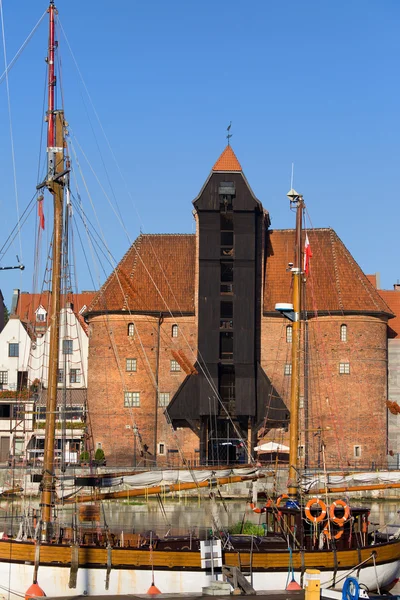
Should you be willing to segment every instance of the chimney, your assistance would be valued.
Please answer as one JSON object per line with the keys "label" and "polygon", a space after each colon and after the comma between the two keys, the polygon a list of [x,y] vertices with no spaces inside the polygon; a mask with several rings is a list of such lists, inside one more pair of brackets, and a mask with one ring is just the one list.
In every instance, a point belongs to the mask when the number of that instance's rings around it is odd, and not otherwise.
{"label": "chimney", "polygon": [[10,313],[11,315],[15,315],[17,310],[20,293],[20,290],[18,289],[14,289],[13,292],[11,304],[11,309]]}
{"label": "chimney", "polygon": [[398,280],[397,279],[397,283],[395,283],[393,287],[394,287],[394,291],[399,292],[400,292],[400,281]]}

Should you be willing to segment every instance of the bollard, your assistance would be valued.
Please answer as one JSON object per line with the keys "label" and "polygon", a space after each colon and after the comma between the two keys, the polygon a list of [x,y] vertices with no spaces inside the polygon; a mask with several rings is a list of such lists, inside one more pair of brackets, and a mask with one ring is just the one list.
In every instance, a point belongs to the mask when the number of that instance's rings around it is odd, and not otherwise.
{"label": "bollard", "polygon": [[305,588],[305,600],[320,600],[320,571],[316,569],[306,569]]}

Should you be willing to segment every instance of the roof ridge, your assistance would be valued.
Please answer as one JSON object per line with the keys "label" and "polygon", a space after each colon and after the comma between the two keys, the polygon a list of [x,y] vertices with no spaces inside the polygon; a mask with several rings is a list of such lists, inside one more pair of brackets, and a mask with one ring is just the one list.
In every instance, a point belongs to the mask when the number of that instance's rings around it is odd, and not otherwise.
{"label": "roof ridge", "polygon": [[340,310],[343,312],[344,308],[342,296],[339,277],[336,252],[335,245],[335,234],[334,230],[330,227],[330,232],[331,248],[333,260],[333,264],[335,276],[335,286],[337,291]]}

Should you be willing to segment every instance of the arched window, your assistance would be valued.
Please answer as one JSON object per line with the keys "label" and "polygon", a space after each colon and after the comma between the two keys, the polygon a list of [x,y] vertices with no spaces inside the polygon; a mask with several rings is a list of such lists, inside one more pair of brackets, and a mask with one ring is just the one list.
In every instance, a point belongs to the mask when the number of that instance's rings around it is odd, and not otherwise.
{"label": "arched window", "polygon": [[179,325],[175,324],[173,325],[172,326],[172,330],[171,334],[173,338],[177,338],[178,336],[178,326]]}
{"label": "arched window", "polygon": [[293,330],[292,325],[288,325],[286,328],[286,341],[287,343],[291,343],[292,341],[292,336]]}
{"label": "arched window", "polygon": [[342,342],[346,342],[347,340],[347,326],[346,324],[342,324],[340,328],[340,339]]}
{"label": "arched window", "polygon": [[133,337],[135,334],[135,327],[134,323],[129,323],[128,326],[128,335],[129,337]]}

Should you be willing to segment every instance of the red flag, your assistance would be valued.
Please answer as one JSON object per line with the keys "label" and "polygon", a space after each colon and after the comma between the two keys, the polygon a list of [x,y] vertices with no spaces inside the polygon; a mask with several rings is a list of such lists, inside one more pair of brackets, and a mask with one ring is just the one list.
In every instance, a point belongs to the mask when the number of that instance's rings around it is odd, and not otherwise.
{"label": "red flag", "polygon": [[42,230],[44,230],[45,226],[45,219],[43,211],[43,196],[40,196],[38,199],[38,209],[39,225]]}
{"label": "red flag", "polygon": [[305,273],[306,277],[309,273],[310,261],[311,256],[312,258],[312,253],[307,233],[305,238],[304,257],[304,265],[303,269]]}

